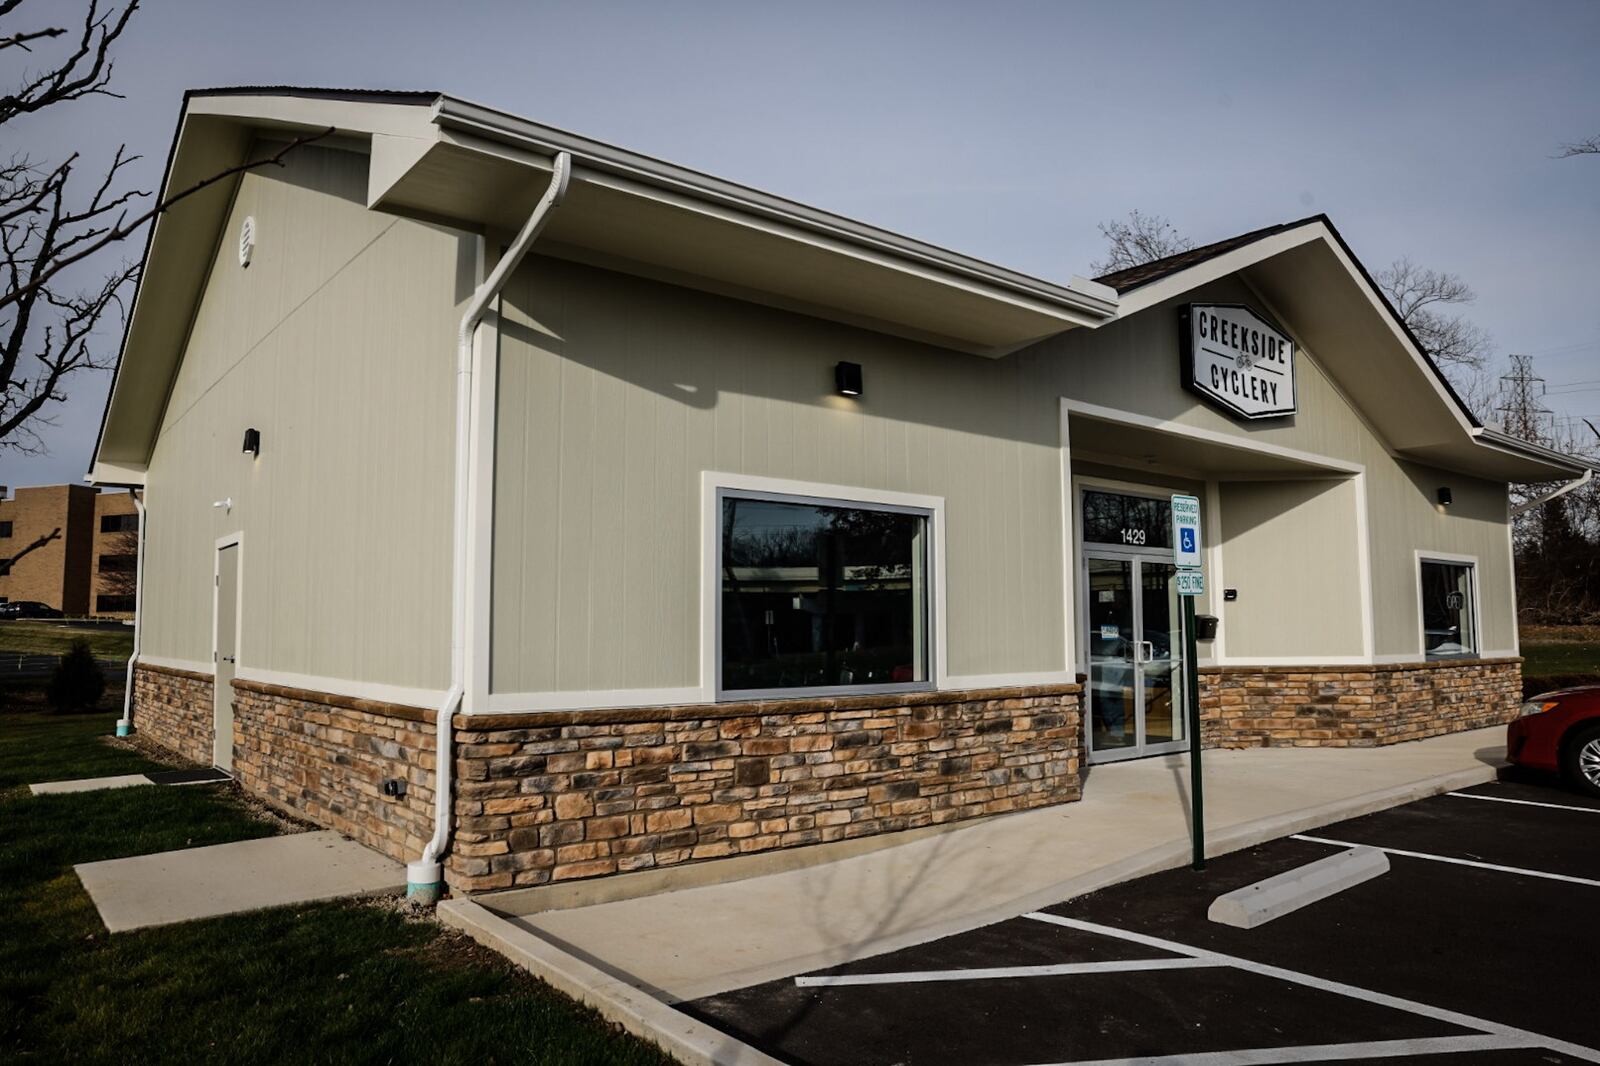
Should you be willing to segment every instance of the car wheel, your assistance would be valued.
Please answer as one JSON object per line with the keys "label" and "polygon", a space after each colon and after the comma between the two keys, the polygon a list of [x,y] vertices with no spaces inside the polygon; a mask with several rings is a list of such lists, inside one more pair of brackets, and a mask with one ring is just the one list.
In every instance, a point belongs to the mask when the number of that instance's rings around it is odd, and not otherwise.
{"label": "car wheel", "polygon": [[1562,749],[1561,766],[1564,776],[1573,787],[1590,796],[1600,799],[1600,724],[1581,729],[1565,742]]}

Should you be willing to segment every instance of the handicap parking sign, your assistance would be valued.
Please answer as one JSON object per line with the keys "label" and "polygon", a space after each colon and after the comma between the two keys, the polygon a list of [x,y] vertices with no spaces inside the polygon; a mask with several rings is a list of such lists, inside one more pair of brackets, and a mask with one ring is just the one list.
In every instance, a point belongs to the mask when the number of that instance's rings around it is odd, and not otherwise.
{"label": "handicap parking sign", "polygon": [[1201,566],[1200,551],[1200,504],[1197,497],[1184,494],[1176,494],[1171,497],[1171,510],[1173,526],[1173,565],[1180,568],[1194,568]]}

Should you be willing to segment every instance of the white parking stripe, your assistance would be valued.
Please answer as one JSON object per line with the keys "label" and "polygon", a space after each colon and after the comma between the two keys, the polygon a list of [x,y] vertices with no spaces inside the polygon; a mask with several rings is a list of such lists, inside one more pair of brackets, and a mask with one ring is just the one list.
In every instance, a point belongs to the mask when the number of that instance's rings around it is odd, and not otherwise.
{"label": "white parking stripe", "polygon": [[794,979],[797,987],[818,987],[912,983],[1042,977],[1209,967],[1221,964],[1190,957],[1117,961],[924,971],[911,971],[863,974],[802,976]]}
{"label": "white parking stripe", "polygon": [[1579,812],[1600,814],[1600,808],[1583,807],[1520,799],[1459,792],[1450,792],[1445,795],[1461,798],[1530,806]]}
{"label": "white parking stripe", "polygon": [[1600,880],[1515,867],[1369,844],[1356,845],[1350,842],[1299,834],[1295,834],[1290,839],[1342,847],[1368,847],[1391,854],[1451,864],[1583,885],[1591,887],[1600,887]]}
{"label": "white parking stripe", "polygon": [[1076,919],[1033,911],[1024,917],[1052,924],[1119,939],[1199,959],[1205,959],[1260,975],[1384,1006],[1500,1037],[1532,1040],[1518,1046],[1539,1046],[1589,1062],[1600,1063],[1600,1051],[1531,1033],[1517,1028],[1422,1003],[1241,958],[1177,943],[1160,938]]}
{"label": "white parking stripe", "polygon": [[1249,1049],[1200,1053],[1161,1055],[1048,1064],[1048,1066],[1262,1066],[1266,1064],[1374,1059],[1405,1055],[1443,1054],[1540,1047],[1538,1043],[1519,1037],[1492,1035],[1462,1036]]}

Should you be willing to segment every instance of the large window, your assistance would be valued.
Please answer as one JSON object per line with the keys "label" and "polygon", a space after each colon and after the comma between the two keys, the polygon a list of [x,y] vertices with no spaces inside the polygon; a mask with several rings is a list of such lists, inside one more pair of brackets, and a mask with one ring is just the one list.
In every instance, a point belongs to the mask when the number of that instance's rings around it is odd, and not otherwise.
{"label": "large window", "polygon": [[138,517],[136,513],[126,514],[109,514],[101,516],[100,531],[104,533],[135,532],[138,527]]}
{"label": "large window", "polygon": [[787,692],[930,687],[929,511],[726,491],[719,494],[720,654],[719,690],[725,693]]}
{"label": "large window", "polygon": [[1473,564],[1424,559],[1420,567],[1422,623],[1425,657],[1444,658],[1477,655],[1479,650]]}

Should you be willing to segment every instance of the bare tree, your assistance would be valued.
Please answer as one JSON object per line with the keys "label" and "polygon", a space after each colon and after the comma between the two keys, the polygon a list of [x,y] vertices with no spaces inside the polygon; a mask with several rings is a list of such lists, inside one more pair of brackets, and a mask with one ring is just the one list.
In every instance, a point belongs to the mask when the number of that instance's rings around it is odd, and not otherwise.
{"label": "bare tree", "polygon": [[[101,327],[120,328],[125,318],[124,294],[138,278],[139,264],[126,259],[83,287],[71,284],[93,259],[127,240],[176,203],[229,176],[261,166],[279,165],[291,150],[331,134],[332,130],[296,139],[272,155],[223,170],[142,209],[151,194],[124,186],[125,170],[140,159],[119,145],[107,166],[84,182],[78,178],[82,154],[74,152],[57,164],[43,164],[19,154],[0,164],[0,450],[34,452],[41,447],[38,429],[50,423],[49,406],[64,401],[69,382],[81,372],[105,368],[109,362],[102,349]],[[0,130],[17,118],[92,96],[119,96],[110,89],[113,67],[111,51],[140,2],[131,0],[118,11],[91,0],[75,32],[62,25],[37,24],[16,28],[26,0],[0,0],[0,51],[13,48],[33,54],[33,45],[65,39],[73,42],[0,98]],[[49,16],[63,13],[57,0]]]}
{"label": "bare tree", "polygon": [[1584,155],[1600,155],[1600,133],[1584,140],[1568,143],[1561,146],[1556,158],[1566,158]]}
{"label": "bare tree", "polygon": [[1470,304],[1477,298],[1469,285],[1457,275],[1419,267],[1408,257],[1402,257],[1376,275],[1377,282],[1401,318],[1433,361],[1442,368],[1482,369],[1492,346],[1492,339],[1487,332],[1458,314],[1451,314],[1446,308]]}
{"label": "bare tree", "polygon": [[1097,228],[1108,243],[1107,259],[1091,263],[1090,268],[1095,275],[1102,275],[1136,266],[1192,249],[1193,242],[1180,234],[1167,218],[1157,215],[1145,215],[1136,209],[1130,212],[1126,220],[1114,220],[1100,223]]}

